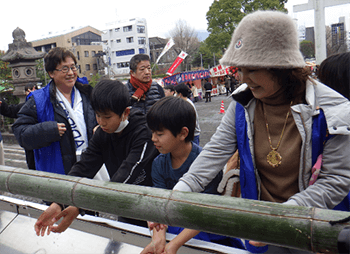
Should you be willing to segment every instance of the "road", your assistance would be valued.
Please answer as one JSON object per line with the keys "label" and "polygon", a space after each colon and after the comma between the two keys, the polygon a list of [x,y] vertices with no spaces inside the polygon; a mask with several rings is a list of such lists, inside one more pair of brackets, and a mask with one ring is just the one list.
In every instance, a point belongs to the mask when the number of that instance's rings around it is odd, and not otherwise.
{"label": "road", "polygon": [[199,124],[201,129],[200,140],[200,146],[204,146],[208,142],[209,142],[211,137],[215,132],[220,123],[222,118],[225,114],[220,114],[220,110],[221,104],[223,101],[225,113],[229,105],[232,100],[232,96],[220,95],[217,96],[213,96],[211,102],[205,103],[205,99],[202,100],[194,104],[197,110],[199,118]]}

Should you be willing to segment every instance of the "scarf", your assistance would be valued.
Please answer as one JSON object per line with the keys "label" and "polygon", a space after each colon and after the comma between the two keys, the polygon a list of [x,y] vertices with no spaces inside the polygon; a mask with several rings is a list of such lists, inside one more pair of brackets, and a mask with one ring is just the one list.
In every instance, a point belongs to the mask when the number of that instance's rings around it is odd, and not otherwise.
{"label": "scarf", "polygon": [[136,90],[134,94],[133,93],[132,98],[136,99],[138,102],[140,99],[145,100],[145,94],[149,89],[150,88],[152,83],[152,79],[148,82],[146,83],[142,82],[131,75],[130,82],[132,85]]}
{"label": "scarf", "polygon": [[82,99],[79,91],[74,86],[72,92],[72,106],[68,101],[58,89],[56,93],[57,100],[62,108],[63,108],[66,115],[68,121],[71,127],[76,147],[76,154],[79,155],[87,148],[88,141],[87,136],[86,124],[84,120],[84,115],[83,110]]}

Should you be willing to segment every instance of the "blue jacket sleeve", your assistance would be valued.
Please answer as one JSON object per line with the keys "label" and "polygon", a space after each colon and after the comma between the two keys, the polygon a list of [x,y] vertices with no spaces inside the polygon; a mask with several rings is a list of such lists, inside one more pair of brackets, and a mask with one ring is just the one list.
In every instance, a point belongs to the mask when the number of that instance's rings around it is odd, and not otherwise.
{"label": "blue jacket sleeve", "polygon": [[22,147],[28,150],[38,149],[42,147],[49,146],[53,142],[59,141],[60,137],[57,125],[57,122],[53,121],[38,123],[37,118],[36,107],[34,98],[30,98],[24,105],[18,113],[18,118],[13,125],[12,129],[17,140]]}

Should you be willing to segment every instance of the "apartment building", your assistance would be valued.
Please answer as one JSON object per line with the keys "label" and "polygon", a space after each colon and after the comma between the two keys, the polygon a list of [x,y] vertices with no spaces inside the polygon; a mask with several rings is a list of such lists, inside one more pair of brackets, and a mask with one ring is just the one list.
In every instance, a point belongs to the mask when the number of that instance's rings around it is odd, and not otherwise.
{"label": "apartment building", "polygon": [[127,20],[118,21],[108,24],[108,28],[102,32],[103,51],[106,53],[105,60],[108,66],[106,70],[110,77],[117,77],[128,76],[130,71],[129,66],[130,59],[136,54],[149,54],[149,49],[147,25],[146,20],[141,18],[135,18]]}
{"label": "apartment building", "polygon": [[73,52],[77,59],[78,71],[78,75],[81,77],[85,76],[90,80],[92,76],[98,73],[99,69],[104,68],[99,60],[102,54],[103,50],[102,46],[101,37],[102,32],[90,26],[87,26],[82,28],[76,29],[73,28],[69,31],[57,34],[53,34],[51,33],[45,38],[37,40],[31,42],[34,48],[38,51],[44,52],[48,52],[51,48],[58,47],[65,47]]}

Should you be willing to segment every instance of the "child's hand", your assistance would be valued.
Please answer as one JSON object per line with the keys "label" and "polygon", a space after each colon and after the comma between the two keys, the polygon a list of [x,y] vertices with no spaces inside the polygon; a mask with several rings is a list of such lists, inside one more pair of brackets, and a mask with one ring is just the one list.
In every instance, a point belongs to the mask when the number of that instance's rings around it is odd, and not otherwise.
{"label": "child's hand", "polygon": [[260,242],[253,241],[249,241],[249,245],[250,244],[256,247],[262,247],[267,245],[267,244]]}
{"label": "child's hand", "polygon": [[153,241],[151,243],[146,246],[140,254],[159,254],[163,253],[165,246],[165,242],[159,242],[157,243]]}
{"label": "child's hand", "polygon": [[52,219],[53,224],[54,223],[63,217],[63,220],[57,226],[53,226],[53,225],[49,227],[49,230],[55,233],[60,233],[65,231],[71,224],[74,220],[79,214],[79,208],[73,206],[69,206],[56,216]]}
{"label": "child's hand", "polygon": [[51,231],[50,230],[50,226],[52,226],[54,222],[51,220],[61,212],[61,208],[58,204],[54,203],[52,203],[40,216],[34,226],[37,236],[44,236],[47,228],[47,235],[49,235]]}
{"label": "child's hand", "polygon": [[148,222],[148,226],[150,230],[156,229],[156,231],[159,231],[167,228],[167,225],[154,222]]}
{"label": "child's hand", "polygon": [[176,254],[178,250],[181,246],[179,246],[175,245],[170,243],[172,242],[168,243],[165,247],[164,253],[163,251],[161,254]]}

